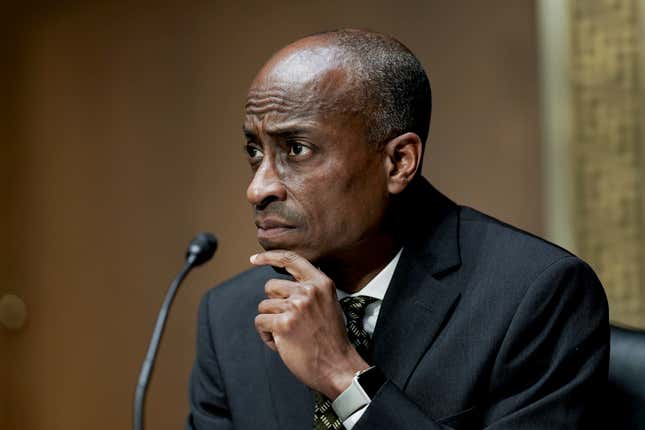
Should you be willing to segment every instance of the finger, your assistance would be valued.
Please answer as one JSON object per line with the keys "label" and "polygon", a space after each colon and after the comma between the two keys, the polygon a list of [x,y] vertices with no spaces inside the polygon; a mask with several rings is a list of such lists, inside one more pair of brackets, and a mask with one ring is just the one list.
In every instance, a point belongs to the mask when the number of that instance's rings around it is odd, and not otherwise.
{"label": "finger", "polygon": [[258,266],[263,265],[270,265],[285,268],[297,281],[314,280],[323,275],[320,271],[307,260],[295,252],[286,250],[272,250],[250,256],[251,263]]}
{"label": "finger", "polygon": [[275,341],[272,334],[271,333],[263,332],[259,332],[259,334],[263,342],[271,349],[276,352],[277,352],[277,347]]}
{"label": "finger", "polygon": [[300,291],[301,287],[299,283],[288,280],[278,279],[270,279],[265,285],[265,292],[268,297],[276,299],[281,298],[288,298],[292,295]]}
{"label": "finger", "polygon": [[267,299],[261,301],[258,306],[259,313],[264,314],[276,314],[284,312],[289,309],[289,305],[285,299]]}
{"label": "finger", "polygon": [[277,352],[277,349],[273,335],[272,328],[274,324],[275,316],[265,314],[261,314],[257,315],[254,321],[256,329],[262,340],[268,347]]}
{"label": "finger", "polygon": [[256,329],[259,333],[273,333],[276,321],[277,315],[275,314],[258,314],[255,318],[254,322]]}

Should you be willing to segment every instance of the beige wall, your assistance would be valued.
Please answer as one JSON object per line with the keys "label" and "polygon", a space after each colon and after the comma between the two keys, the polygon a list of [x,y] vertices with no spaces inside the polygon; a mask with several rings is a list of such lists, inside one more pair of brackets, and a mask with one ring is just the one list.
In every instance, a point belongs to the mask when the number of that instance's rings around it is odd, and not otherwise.
{"label": "beige wall", "polygon": [[196,3],[179,7],[70,2],[14,14],[17,49],[10,58],[15,64],[15,112],[18,136],[4,133],[12,149],[10,190],[7,289],[17,292],[26,300],[31,317],[25,330],[7,338],[11,361],[8,380],[6,426],[9,430],[110,429],[129,428],[133,386],[165,288],[180,266],[186,242],[199,230],[212,230],[219,236],[221,248],[214,262],[192,274],[175,303],[148,400],[148,424],[151,429],[179,429],[186,410],[186,381],[193,357],[195,311],[200,297],[208,287],[247,267],[247,256],[257,249],[243,189],[250,176],[241,151],[241,114],[246,88],[255,71],[272,51],[298,36],[321,29],[348,26],[369,27],[396,35],[416,52],[429,70],[434,87],[435,106],[426,174],[452,198],[487,211],[539,234],[542,230],[534,17],[532,1],[365,1],[277,2],[269,9],[265,2]]}

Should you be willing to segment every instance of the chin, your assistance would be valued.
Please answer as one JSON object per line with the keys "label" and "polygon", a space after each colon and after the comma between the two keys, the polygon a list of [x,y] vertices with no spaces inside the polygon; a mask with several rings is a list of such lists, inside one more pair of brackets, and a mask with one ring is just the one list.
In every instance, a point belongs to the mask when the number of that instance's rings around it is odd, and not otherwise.
{"label": "chin", "polygon": [[267,251],[274,250],[286,250],[293,251],[300,254],[302,248],[300,243],[295,241],[287,240],[283,240],[262,238],[258,238],[258,242],[263,249]]}
{"label": "chin", "polygon": [[278,250],[285,250],[294,252],[312,263],[321,257],[318,251],[312,249],[308,246],[306,246],[301,242],[282,241],[262,239],[258,239],[258,242],[265,251]]}

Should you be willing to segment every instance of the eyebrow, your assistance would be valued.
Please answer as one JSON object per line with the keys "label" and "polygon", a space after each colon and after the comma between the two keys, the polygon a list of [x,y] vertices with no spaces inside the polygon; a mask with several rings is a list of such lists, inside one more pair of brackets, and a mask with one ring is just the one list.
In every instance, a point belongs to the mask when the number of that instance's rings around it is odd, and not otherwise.
{"label": "eyebrow", "polygon": [[[269,127],[267,127],[266,132],[269,135],[273,137],[281,137],[286,138],[301,135],[306,133],[310,131],[314,127],[305,125],[296,125],[288,123],[279,124]],[[246,138],[254,138],[258,136],[253,129],[243,125],[243,132]]]}

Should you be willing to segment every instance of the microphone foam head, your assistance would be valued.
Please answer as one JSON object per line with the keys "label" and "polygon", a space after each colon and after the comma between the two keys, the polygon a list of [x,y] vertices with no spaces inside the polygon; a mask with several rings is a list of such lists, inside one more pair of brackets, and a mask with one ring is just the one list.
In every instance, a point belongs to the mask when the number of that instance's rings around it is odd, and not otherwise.
{"label": "microphone foam head", "polygon": [[202,232],[197,235],[189,244],[186,254],[186,258],[193,261],[193,266],[198,266],[211,259],[217,248],[217,240],[212,233]]}

